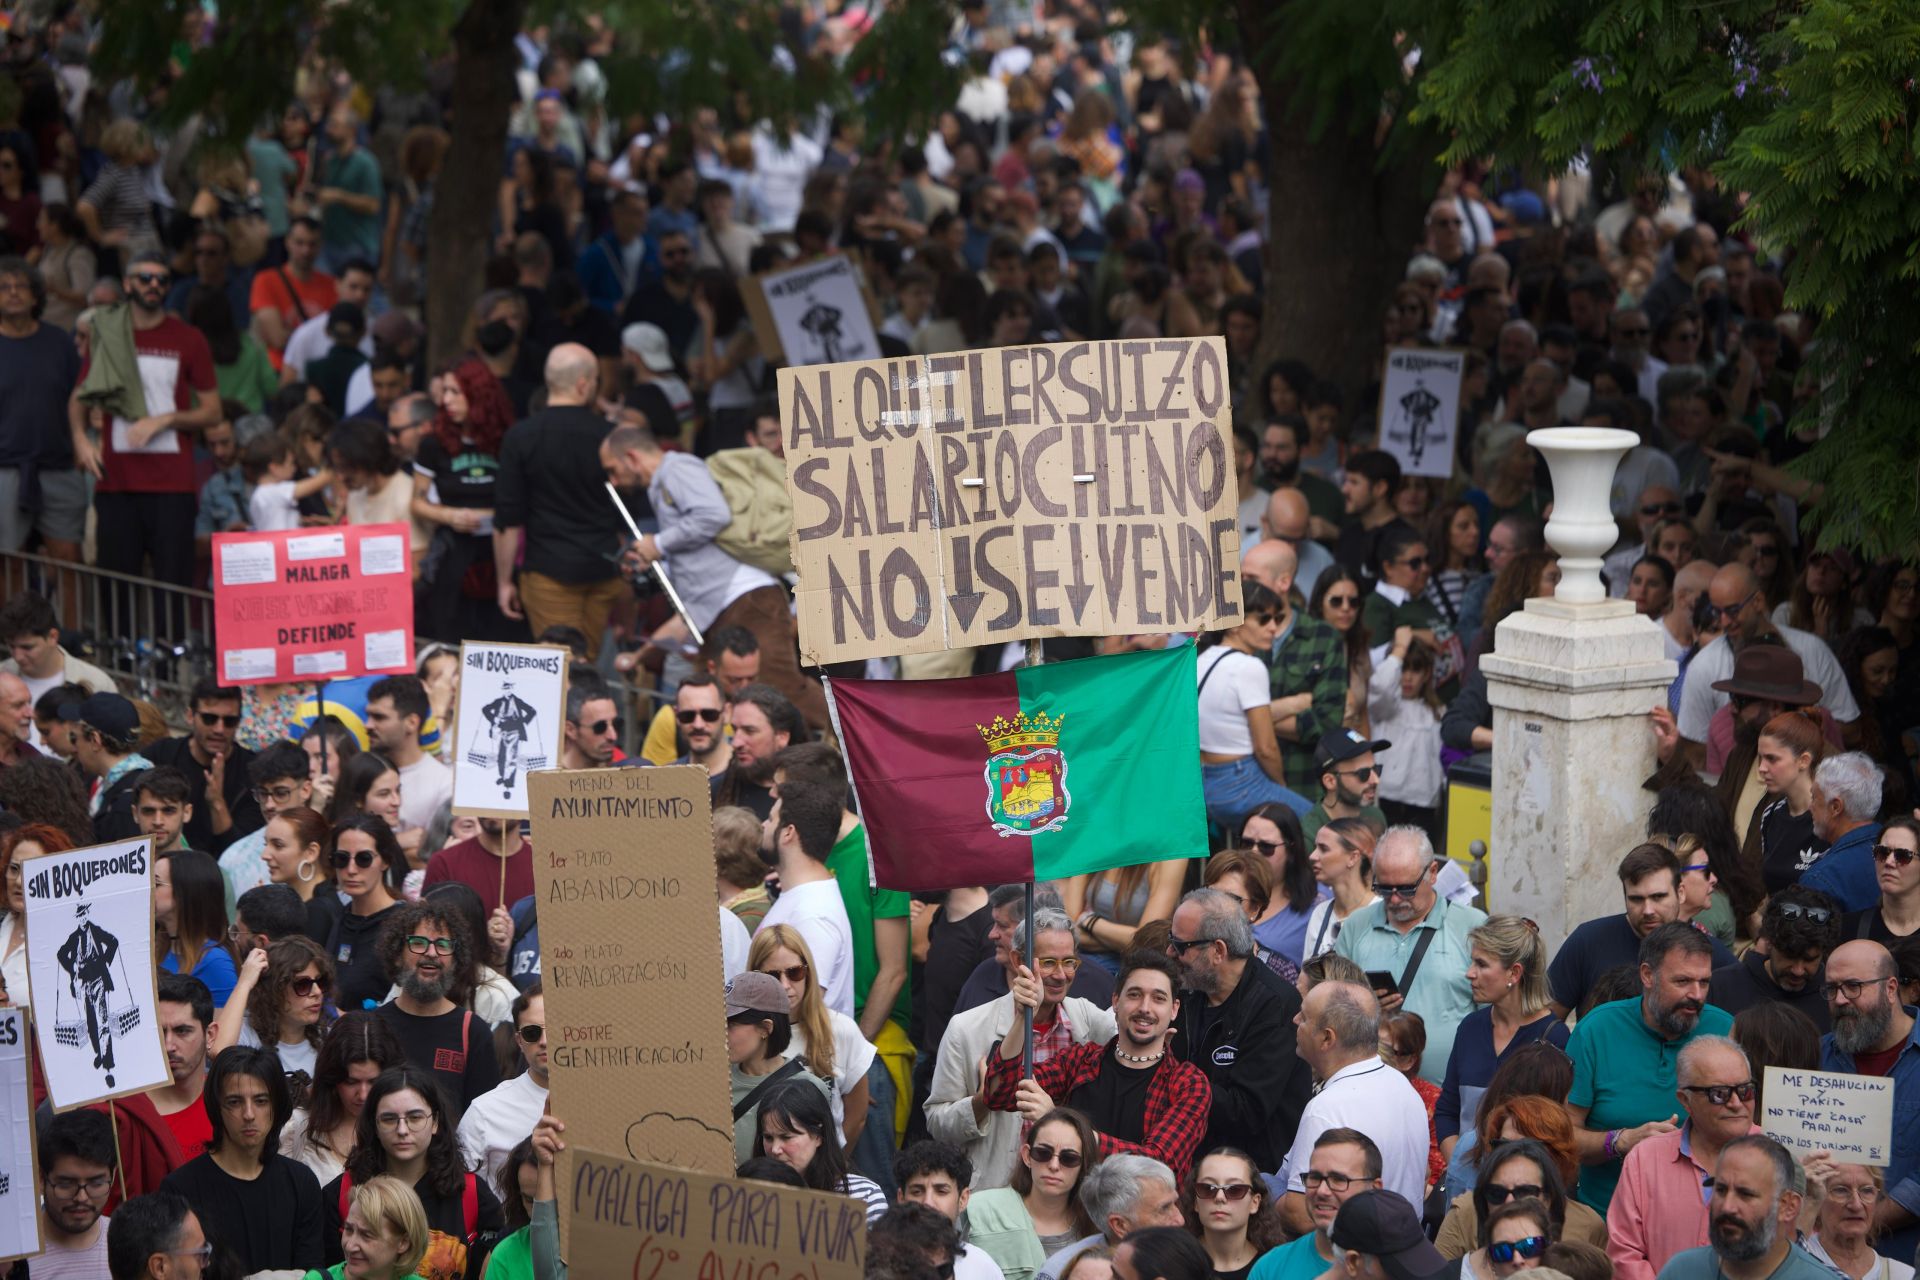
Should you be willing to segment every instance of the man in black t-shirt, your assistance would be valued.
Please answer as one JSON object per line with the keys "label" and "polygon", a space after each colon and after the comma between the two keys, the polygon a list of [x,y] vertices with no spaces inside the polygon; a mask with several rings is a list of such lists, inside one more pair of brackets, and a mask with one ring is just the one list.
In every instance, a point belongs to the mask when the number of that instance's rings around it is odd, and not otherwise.
{"label": "man in black t-shirt", "polygon": [[1839,908],[1826,893],[1794,884],[1770,896],[1757,933],[1758,945],[1734,964],[1714,968],[1708,1001],[1734,1015],[1761,1003],[1778,1002],[1801,1010],[1823,1034],[1830,1029],[1831,1017],[1823,992],[1825,958],[1840,944],[1843,934]]}
{"label": "man in black t-shirt", "polygon": [[233,741],[244,712],[239,688],[221,686],[213,677],[204,677],[191,690],[188,735],[153,742],[143,753],[153,764],[178,769],[189,781],[192,813],[183,830],[186,846],[218,856],[235,840],[261,828],[265,820],[251,790],[247,767],[256,754]]}
{"label": "man in black t-shirt", "polygon": [[[1548,973],[1552,1006],[1563,1020],[1581,1007],[1591,989],[1608,970],[1625,965],[1637,965],[1642,940],[1656,929],[1679,918],[1678,884],[1682,871],[1672,852],[1660,845],[1648,843],[1631,850],[1617,867],[1626,911],[1584,922],[1574,929],[1551,961]],[[1734,955],[1709,934],[1715,971],[1735,963]]]}
{"label": "man in black t-shirt", "polygon": [[0,551],[19,551],[36,527],[54,559],[79,560],[88,500],[84,478],[76,466],[66,407],[69,395],[80,379],[81,364],[72,337],[56,327],[40,324],[37,316],[45,300],[45,288],[38,272],[21,257],[0,257]]}
{"label": "man in black t-shirt", "polygon": [[400,905],[382,927],[378,947],[388,975],[400,988],[399,995],[376,1010],[393,1029],[410,1064],[435,1076],[456,1124],[468,1101],[497,1086],[500,1078],[490,1027],[468,1007],[479,964],[466,922],[441,903],[428,900]]}

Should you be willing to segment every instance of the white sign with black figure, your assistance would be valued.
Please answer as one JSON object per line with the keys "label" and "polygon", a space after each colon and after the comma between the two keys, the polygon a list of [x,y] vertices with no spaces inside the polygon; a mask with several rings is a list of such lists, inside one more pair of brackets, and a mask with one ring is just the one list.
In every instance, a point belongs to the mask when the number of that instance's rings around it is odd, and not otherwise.
{"label": "white sign with black figure", "polygon": [[458,741],[452,809],[459,814],[517,819],[528,816],[527,773],[557,766],[565,709],[568,650],[557,646],[467,642],[462,644],[457,718]]}
{"label": "white sign with black figure", "polygon": [[1378,414],[1379,448],[1395,457],[1405,475],[1447,478],[1453,471],[1461,384],[1464,374],[1465,354],[1457,350],[1403,347],[1388,349]]}

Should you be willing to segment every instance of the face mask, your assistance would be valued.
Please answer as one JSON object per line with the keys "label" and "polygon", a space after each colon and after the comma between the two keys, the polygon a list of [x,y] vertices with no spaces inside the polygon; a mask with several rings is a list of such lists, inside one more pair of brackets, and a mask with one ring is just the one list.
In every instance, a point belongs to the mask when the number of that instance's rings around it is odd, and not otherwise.
{"label": "face mask", "polygon": [[497,356],[502,354],[514,345],[517,337],[511,325],[502,320],[494,320],[478,328],[475,336],[476,344],[485,355]]}

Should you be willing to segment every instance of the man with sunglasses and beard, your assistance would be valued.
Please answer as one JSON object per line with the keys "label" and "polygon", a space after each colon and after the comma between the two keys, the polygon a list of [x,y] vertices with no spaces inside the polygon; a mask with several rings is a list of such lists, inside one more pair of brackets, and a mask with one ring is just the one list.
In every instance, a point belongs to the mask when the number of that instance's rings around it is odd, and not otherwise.
{"label": "man with sunglasses and beard", "polygon": [[248,782],[248,766],[256,753],[237,744],[235,738],[243,716],[241,692],[237,687],[221,686],[214,677],[203,677],[191,689],[188,734],[152,743],[144,753],[155,765],[176,768],[188,779],[192,814],[182,830],[187,846],[218,856],[234,841],[263,827],[265,819]]}
{"label": "man with sunglasses and beard", "polygon": [[1377,803],[1381,774],[1373,753],[1388,749],[1392,744],[1385,740],[1370,741],[1351,728],[1334,728],[1321,735],[1314,750],[1323,798],[1301,817],[1302,831],[1310,848],[1321,826],[1337,818],[1362,818],[1382,831],[1388,824],[1384,812]]}
{"label": "man with sunglasses and beard", "polygon": [[469,1102],[494,1088],[500,1081],[491,1028],[466,1006],[476,982],[478,963],[468,927],[459,913],[430,898],[398,905],[382,926],[378,946],[383,965],[400,993],[377,1009],[399,1039],[409,1063],[434,1076],[452,1116],[461,1116]]}
{"label": "man with sunglasses and beard", "polygon": [[1833,1280],[1836,1272],[1794,1242],[1803,1217],[1812,1220],[1806,1203],[1808,1175],[1797,1167],[1792,1153],[1771,1137],[1756,1133],[1727,1143],[1711,1181],[1708,1213],[1711,1225],[1708,1245],[1676,1254],[1659,1273],[1661,1280]]}
{"label": "man with sunglasses and beard", "polygon": [[1842,938],[1841,912],[1832,899],[1823,892],[1796,883],[1770,896],[1757,933],[1758,944],[1739,961],[1715,968],[1709,992],[1709,1002],[1735,1016],[1761,1003],[1776,1002],[1801,1010],[1823,1032],[1829,1028],[1830,1016],[1822,991],[1824,962]]}
{"label": "man with sunglasses and beard", "polygon": [[1696,1036],[1730,1034],[1732,1016],[1706,1002],[1715,955],[1711,938],[1690,925],[1672,921],[1655,928],[1640,944],[1641,997],[1598,1005],[1581,1018],[1566,1049],[1574,1065],[1574,1082],[1566,1102],[1580,1163],[1579,1198],[1597,1211],[1606,1212],[1626,1156],[1643,1141],[1675,1129],[1680,1117],[1672,1096],[1677,1086],[1677,1055]]}
{"label": "man with sunglasses and beard", "polygon": [[457,1129],[457,1138],[465,1164],[482,1172],[504,1203],[509,1191],[501,1177],[511,1150],[530,1135],[547,1106],[549,1087],[549,1062],[542,986],[537,980],[518,996],[511,1007],[516,1046],[526,1070],[473,1100]]}
{"label": "man with sunglasses and beard", "polygon": [[1896,961],[1886,947],[1870,940],[1853,940],[1840,945],[1829,958],[1823,989],[1834,1029],[1822,1038],[1821,1070],[1892,1078],[1896,1101],[1891,1156],[1885,1167],[1885,1191],[1875,1207],[1873,1229],[1881,1235],[1874,1248],[1885,1257],[1911,1265],[1920,1236],[1920,1112],[1909,1101],[1920,1092],[1920,1025],[1913,1007],[1901,1004]]}
{"label": "man with sunglasses and beard", "polygon": [[672,711],[686,752],[670,763],[677,764],[698,764],[707,770],[711,791],[717,796],[721,779],[734,758],[726,725],[726,709],[721,688],[711,674],[697,673],[683,681],[676,690]]}
{"label": "man with sunglasses and beard", "polygon": [[1702,1035],[1689,1042],[1677,1057],[1677,1099],[1687,1119],[1679,1128],[1646,1140],[1624,1161],[1620,1180],[1608,1212],[1606,1251],[1614,1263],[1616,1280],[1653,1280],[1672,1256],[1708,1243],[1711,1219],[1698,1190],[1711,1178],[1726,1144],[1760,1130],[1754,1122],[1755,1076],[1745,1052],[1733,1039]]}

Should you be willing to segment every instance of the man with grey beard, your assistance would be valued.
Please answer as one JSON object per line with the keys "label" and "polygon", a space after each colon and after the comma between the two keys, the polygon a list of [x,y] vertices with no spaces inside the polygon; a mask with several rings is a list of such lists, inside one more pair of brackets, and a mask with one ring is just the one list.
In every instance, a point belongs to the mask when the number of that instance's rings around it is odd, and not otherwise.
{"label": "man with grey beard", "polygon": [[[1916,1048],[1916,1009],[1901,1004],[1896,963],[1886,946],[1866,939],[1844,943],[1829,956],[1823,990],[1832,1019],[1832,1031],[1822,1038],[1822,1070],[1892,1078],[1896,1097],[1890,1158],[1885,1169],[1885,1191],[1873,1207],[1873,1230],[1880,1235],[1874,1247],[1884,1256],[1910,1265],[1920,1238],[1920,1108],[1911,1103],[1920,1093],[1920,1048]],[[1884,845],[1874,849],[1875,861],[1884,861]]]}
{"label": "man with grey beard", "polygon": [[1733,1140],[1723,1150],[1710,1185],[1710,1244],[1676,1254],[1659,1272],[1659,1280],[1833,1280],[1835,1273],[1794,1242],[1806,1198],[1806,1177],[1788,1151],[1773,1138],[1758,1134]]}
{"label": "man with grey beard", "polygon": [[456,1125],[469,1101],[494,1088],[501,1081],[490,1026],[468,1008],[479,972],[471,931],[461,913],[437,897],[396,906],[380,931],[379,953],[391,981],[399,986],[399,994],[376,1010],[398,1036],[409,1064],[432,1075],[441,1089]]}

